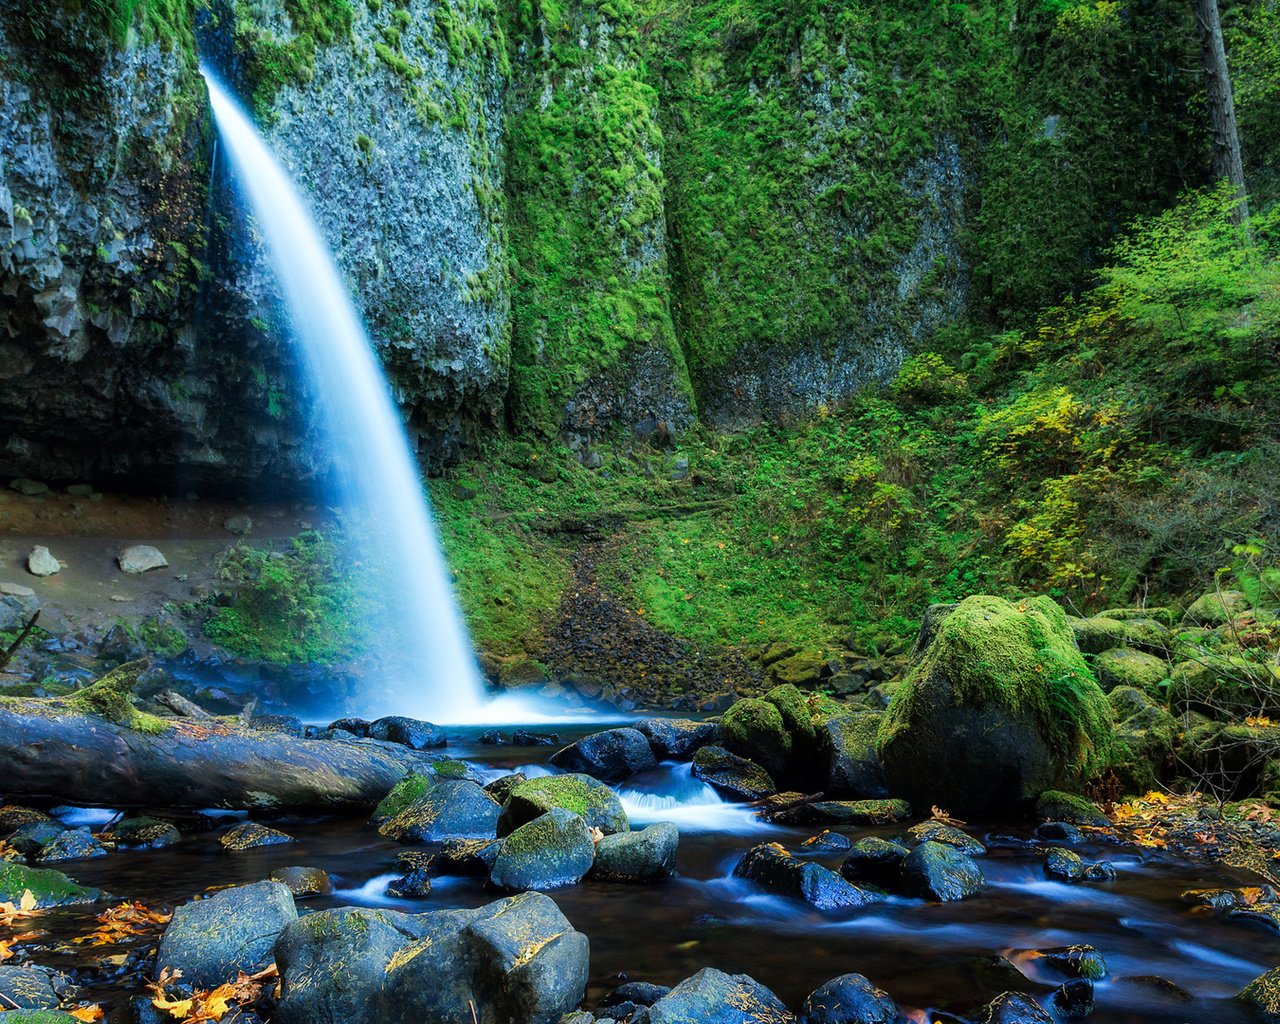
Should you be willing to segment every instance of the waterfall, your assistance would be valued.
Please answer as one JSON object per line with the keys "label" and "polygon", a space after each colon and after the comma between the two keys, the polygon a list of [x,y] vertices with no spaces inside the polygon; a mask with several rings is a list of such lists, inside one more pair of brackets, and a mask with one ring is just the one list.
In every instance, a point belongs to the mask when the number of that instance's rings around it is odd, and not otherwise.
{"label": "waterfall", "polygon": [[484,691],[467,631],[454,597],[419,474],[397,410],[367,334],[320,232],[291,180],[246,115],[220,83],[202,67],[217,126],[237,184],[254,217],[282,290],[302,364],[310,379],[343,479],[346,498],[363,517],[361,544],[385,567],[387,605],[395,609],[404,667],[377,695],[365,695],[361,712],[406,714],[445,723],[476,721],[483,717]]}

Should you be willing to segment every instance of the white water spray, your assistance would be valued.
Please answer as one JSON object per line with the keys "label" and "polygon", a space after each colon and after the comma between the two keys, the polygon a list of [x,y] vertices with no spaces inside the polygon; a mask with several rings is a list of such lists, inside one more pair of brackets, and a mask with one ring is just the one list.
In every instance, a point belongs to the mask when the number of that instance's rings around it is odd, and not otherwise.
{"label": "white water spray", "polygon": [[369,713],[404,713],[448,724],[492,719],[485,709],[484,692],[467,632],[452,592],[419,475],[402,424],[369,339],[319,231],[290,178],[234,99],[207,70],[203,69],[216,122],[241,193],[246,198],[265,242],[290,315],[294,338],[315,391],[351,500],[368,519],[365,527],[383,549],[374,554],[388,569],[385,585],[395,592],[388,604],[398,610],[406,676],[380,694],[385,708],[366,698]]}

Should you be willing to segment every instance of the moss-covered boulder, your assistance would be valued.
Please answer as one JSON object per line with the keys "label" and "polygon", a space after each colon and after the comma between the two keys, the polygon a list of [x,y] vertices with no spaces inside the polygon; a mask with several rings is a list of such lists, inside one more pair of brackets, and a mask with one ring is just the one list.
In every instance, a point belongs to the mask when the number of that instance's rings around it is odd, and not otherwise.
{"label": "moss-covered boulder", "polygon": [[607,782],[620,782],[637,773],[655,768],[658,764],[648,739],[644,734],[633,728],[616,728],[590,735],[556,752],[550,759],[553,764],[569,772],[585,773]]}
{"label": "moss-covered boulder", "polygon": [[1169,628],[1154,619],[1146,618],[1136,618],[1124,621],[1124,635],[1126,645],[1153,654],[1164,655],[1172,651],[1174,644],[1174,634]]}
{"label": "moss-covered boulder", "polygon": [[674,872],[679,843],[679,832],[677,826],[668,822],[659,822],[637,832],[627,832],[606,836],[596,844],[595,861],[591,871],[591,878],[606,881],[649,882],[667,878]]}
{"label": "moss-covered boulder", "polygon": [[779,824],[811,826],[853,826],[884,825],[906,820],[911,816],[911,808],[907,802],[899,799],[868,799],[855,801],[820,801],[804,804],[778,812],[771,819]]}
{"label": "moss-covered boulder", "polygon": [[245,822],[232,828],[219,837],[220,845],[226,850],[232,852],[242,852],[263,847],[281,845],[296,842],[295,838],[279,830],[253,822]]}
{"label": "moss-covered boulder", "polygon": [[1153,790],[1167,772],[1172,758],[1175,735],[1175,723],[1173,717],[1163,705],[1158,703],[1142,690],[1132,686],[1118,686],[1108,695],[1116,725],[1115,735],[1110,754],[1110,767],[1128,793],[1142,794]]}
{"label": "moss-covered boulder", "polygon": [[1171,707],[1177,712],[1192,711],[1213,716],[1236,717],[1280,713],[1280,690],[1268,666],[1261,661],[1238,655],[1207,655],[1174,666],[1169,675],[1168,696]]}
{"label": "moss-covered boulder", "polygon": [[779,711],[786,729],[791,737],[793,750],[797,753],[809,754],[813,749],[815,738],[815,729],[812,715],[807,697],[793,684],[785,684],[774,687],[766,693],[764,699]]}
{"label": "moss-covered boulder", "polygon": [[1207,593],[1201,596],[1188,607],[1182,621],[1185,625],[1215,628],[1228,624],[1238,615],[1248,610],[1249,602],[1244,592],[1229,590],[1225,591]]}
{"label": "moss-covered boulder", "polygon": [[61,872],[53,869],[38,869],[10,862],[0,864],[0,902],[20,903],[25,893],[29,891],[36,901],[36,909],[42,910],[65,906],[93,903],[106,898],[105,894],[99,889],[82,886]]}
{"label": "moss-covered boulder", "polygon": [[787,770],[791,758],[792,739],[782,715],[777,707],[765,700],[749,698],[735,702],[724,714],[721,721],[722,741],[725,748],[760,765],[776,778]]}
{"label": "moss-covered boulder", "polygon": [[285,884],[267,881],[220,890],[206,899],[192,901],[177,908],[159,943],[155,969],[157,977],[166,967],[181,971],[184,983],[211,988],[233,979],[239,970],[252,975],[272,962],[274,944],[285,928],[298,919],[293,897]]}
{"label": "moss-covered boulder", "polygon": [[143,849],[159,849],[174,845],[181,841],[181,834],[175,826],[168,822],[145,816],[123,819],[110,829],[110,838],[121,847]]}
{"label": "moss-covered boulder", "polygon": [[986,886],[985,876],[976,862],[968,855],[954,847],[929,840],[914,848],[902,862],[900,876],[902,888],[908,894],[930,900],[945,902],[961,900],[977,894]]}
{"label": "moss-covered boulder", "polygon": [[468,780],[447,780],[430,787],[418,798],[380,826],[379,830],[382,834],[401,841],[437,842],[453,838],[491,838],[495,836],[501,808],[479,785]]}
{"label": "moss-covered boulder", "polygon": [[823,792],[830,796],[851,796],[868,799],[888,796],[878,748],[878,735],[883,716],[879,711],[867,710],[828,719],[818,731],[817,742]]}
{"label": "moss-covered boulder", "polygon": [[1178,753],[1179,767],[1191,776],[1196,784],[1232,799],[1238,799],[1253,795],[1261,789],[1263,769],[1269,761],[1280,756],[1280,725],[1241,722],[1198,721],[1183,733]]}
{"label": "moss-covered boulder", "polygon": [[490,876],[491,886],[508,891],[544,891],[578,883],[590,871],[594,860],[594,844],[586,824],[580,816],[562,808],[554,808],[548,813],[518,828],[507,837],[494,861]]}
{"label": "moss-covered boulder", "polygon": [[1090,618],[1074,618],[1070,620],[1073,634],[1079,650],[1086,654],[1095,655],[1125,644],[1125,626],[1122,621],[1099,617]]}
{"label": "moss-covered boulder", "polygon": [[1092,802],[1077,794],[1056,790],[1047,790],[1039,795],[1034,809],[1037,819],[1044,822],[1063,822],[1076,825],[1107,827],[1111,824],[1109,820]]}
{"label": "moss-covered boulder", "polygon": [[1166,627],[1171,627],[1177,624],[1183,616],[1176,608],[1169,606],[1158,606],[1147,608],[1123,608],[1107,609],[1098,613],[1097,617],[1122,622],[1135,619],[1152,619]]}
{"label": "moss-covered boulder", "polygon": [[919,807],[939,806],[955,811],[1009,810],[1066,781],[1075,784],[1092,777],[1104,764],[1113,729],[1110,707],[1077,647],[1070,623],[1060,607],[1045,597],[1016,605],[997,597],[977,596],[966,599],[937,624],[934,634],[887,711],[879,733],[880,753],[890,791]]}
{"label": "moss-covered boulder", "polygon": [[370,820],[375,824],[380,824],[397,815],[421,797],[424,793],[435,785],[435,778],[428,773],[410,772],[406,777],[396,784],[377,806]]}
{"label": "moss-covered boulder", "polygon": [[699,748],[720,740],[720,729],[718,723],[666,718],[649,718],[635,722],[635,728],[648,738],[654,754],[659,760],[689,761]]}
{"label": "moss-covered boulder", "polygon": [[819,650],[805,650],[775,661],[768,666],[767,675],[770,680],[779,684],[811,689],[819,684],[823,676],[828,670],[827,657]]}
{"label": "moss-covered boulder", "polygon": [[698,750],[693,759],[692,774],[732,799],[745,800],[756,800],[777,792],[777,787],[772,777],[763,767],[748,759],[739,756],[719,746],[707,746]]}
{"label": "moss-covered boulder", "polygon": [[852,881],[888,885],[896,882],[900,874],[902,863],[911,851],[908,847],[893,841],[874,836],[864,836],[854,843],[841,867],[842,875]]}
{"label": "moss-covered boulder", "polygon": [[589,828],[597,828],[606,834],[627,832],[630,828],[628,817],[616,793],[608,786],[589,775],[577,773],[529,779],[519,783],[510,790],[498,821],[498,835],[506,835],[555,808],[563,808],[583,818]]}
{"label": "moss-covered boulder", "polygon": [[1262,1024],[1280,1024],[1280,968],[1276,968],[1254,979],[1237,994],[1236,1000],[1246,1006]]}
{"label": "moss-covered boulder", "polygon": [[1152,694],[1158,693],[1160,684],[1169,677],[1170,668],[1167,662],[1161,657],[1125,646],[1113,648],[1094,657],[1092,664],[1095,675],[1104,692],[1109,692],[1118,687],[1133,687]]}

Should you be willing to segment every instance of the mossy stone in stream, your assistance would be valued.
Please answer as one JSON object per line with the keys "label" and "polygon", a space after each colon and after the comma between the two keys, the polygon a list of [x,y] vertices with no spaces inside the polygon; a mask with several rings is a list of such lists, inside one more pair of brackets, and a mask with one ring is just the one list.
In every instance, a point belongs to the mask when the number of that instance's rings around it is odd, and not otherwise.
{"label": "mossy stone in stream", "polygon": [[943,843],[928,841],[913,849],[902,862],[901,879],[905,892],[926,899],[944,902],[961,900],[977,894],[986,886],[985,877],[976,862],[962,851]]}
{"label": "mossy stone in stream", "polygon": [[60,1005],[59,991],[68,986],[67,979],[53,970],[33,965],[0,965],[0,998],[6,1007],[26,1010],[39,1009],[55,1009]]}
{"label": "mossy stone in stream", "polygon": [[24,856],[33,856],[45,846],[67,831],[61,823],[54,820],[44,820],[27,822],[17,827],[4,841]]}
{"label": "mossy stone in stream", "polygon": [[241,852],[262,847],[280,845],[296,842],[295,838],[281,831],[254,822],[246,822],[232,828],[220,837],[219,842],[228,852]]}
{"label": "mossy stone in stream", "polygon": [[1078,977],[1096,981],[1104,979],[1109,972],[1104,956],[1093,946],[1086,944],[1075,944],[1068,946],[1056,947],[1033,951],[1033,955],[1048,966],[1069,977]]}
{"label": "mossy stone in stream", "polygon": [[911,806],[902,800],[892,799],[875,799],[854,801],[820,801],[804,804],[778,812],[771,817],[778,824],[797,825],[835,825],[840,826],[888,824],[908,819],[911,815]]}
{"label": "mossy stone in stream", "polygon": [[587,774],[606,782],[620,782],[639,772],[654,769],[658,765],[648,739],[635,728],[615,728],[590,735],[556,752],[550,759],[553,764],[566,771]]}
{"label": "mossy stone in stream", "polygon": [[931,841],[942,843],[960,850],[970,856],[979,856],[986,853],[986,848],[982,843],[955,826],[939,820],[930,820],[919,823],[908,830],[908,835],[913,842],[918,843]]}
{"label": "mossy stone in stream", "polygon": [[1163,705],[1156,702],[1145,692],[1133,687],[1121,686],[1112,690],[1108,696],[1116,723],[1115,735],[1110,756],[1110,768],[1128,793],[1142,794],[1155,789],[1171,760],[1176,731],[1174,718]]}
{"label": "mossy stone in stream", "polygon": [[395,785],[376,807],[371,817],[373,823],[378,824],[396,816],[421,797],[436,784],[435,778],[427,773],[411,772]]}
{"label": "mossy stone in stream", "polygon": [[98,889],[81,886],[63,873],[56,870],[31,868],[15,863],[0,864],[0,902],[20,903],[25,891],[30,891],[36,900],[36,908],[41,910],[64,906],[93,903],[105,898],[105,894]]}
{"label": "mossy stone in stream", "polygon": [[399,813],[382,824],[379,829],[380,833],[395,839],[422,842],[437,842],[453,838],[491,838],[495,836],[501,808],[479,785],[468,780],[445,780],[431,787]]}
{"label": "mossy stone in stream", "polygon": [[21,825],[40,822],[60,824],[48,814],[42,811],[18,805],[5,805],[0,808],[0,838],[6,837]]}
{"label": "mossy stone in stream", "polygon": [[66,830],[40,849],[35,858],[38,863],[46,864],[77,860],[91,859],[106,856],[108,851],[98,839],[87,832],[78,830]]}
{"label": "mossy stone in stream", "polygon": [[1039,795],[1035,807],[1036,816],[1041,821],[1051,821],[1099,827],[1109,827],[1111,823],[1094,804],[1084,797],[1077,794],[1056,790],[1047,790]]}
{"label": "mossy stone in stream", "polygon": [[333,891],[333,883],[326,871],[320,868],[303,866],[289,866],[274,870],[268,880],[279,882],[287,886],[295,898],[316,895],[330,895]]}
{"label": "mossy stone in stream", "polygon": [[1164,658],[1125,646],[1102,652],[1093,659],[1093,668],[1101,688],[1108,693],[1120,686],[1131,686],[1152,694],[1158,693],[1160,684],[1169,677],[1170,667]]}
{"label": "mossy stone in stream", "polygon": [[817,732],[817,743],[825,793],[832,796],[850,795],[862,798],[880,798],[888,795],[878,749],[878,735],[883,715],[872,709],[829,718]]}
{"label": "mossy stone in stream", "polygon": [[747,975],[729,975],[713,968],[705,968],[679,984],[649,1008],[647,1019],[650,1024],[764,1024],[780,1024],[791,1019],[783,1003],[768,989]]}
{"label": "mossy stone in stream", "polygon": [[776,792],[777,788],[772,776],[762,767],[751,760],[741,757],[719,746],[707,746],[698,750],[693,759],[693,775],[734,799],[743,800],[757,800]]}
{"label": "mossy stone in stream", "polygon": [[879,733],[880,752],[890,790],[919,806],[938,805],[954,811],[1010,810],[1065,780],[1079,781],[1092,777],[1105,763],[1113,728],[1110,707],[1078,650],[1067,617],[1059,606],[1043,596],[1017,605],[990,595],[967,598],[936,625],[936,632],[889,707]]}
{"label": "mossy stone in stream", "polygon": [[764,699],[779,711],[785,727],[792,739],[792,745],[797,753],[812,750],[816,737],[813,720],[808,701],[803,693],[795,685],[789,683],[773,687],[766,693]]}
{"label": "mossy stone in stream", "polygon": [[1263,1024],[1280,1024],[1280,966],[1267,972],[1252,981],[1237,994],[1235,999],[1251,1009]]}
{"label": "mossy stone in stream", "polygon": [[629,820],[618,796],[611,788],[590,775],[574,773],[529,779],[514,786],[508,794],[497,825],[498,835],[506,835],[555,808],[563,808],[583,818],[588,827],[598,828],[606,834],[629,832]]}
{"label": "mossy stone in stream", "polygon": [[890,884],[898,878],[904,860],[910,852],[909,848],[899,843],[873,836],[864,836],[852,845],[849,854],[841,866],[841,874],[850,881],[880,884]]}
{"label": "mossy stone in stream", "polygon": [[118,845],[131,848],[148,849],[158,849],[171,846],[181,841],[181,835],[178,829],[172,824],[153,818],[142,816],[122,820],[111,828],[111,836]]}
{"label": "mossy stone in stream", "polygon": [[490,885],[510,891],[542,891],[578,883],[590,870],[594,860],[594,845],[586,824],[581,817],[566,809],[557,807],[531,822],[519,827],[506,838],[494,862],[490,875]]}
{"label": "mossy stone in stream", "polygon": [[759,764],[775,778],[786,771],[791,759],[792,739],[780,710],[768,701],[752,698],[736,701],[726,712],[720,721],[724,747],[733,753]]}
{"label": "mossy stone in stream", "polygon": [[679,842],[679,830],[673,823],[663,822],[654,824],[640,831],[616,833],[605,837],[596,844],[595,859],[590,875],[594,879],[606,881],[649,882],[667,878],[674,872]]}
{"label": "mossy stone in stream", "polygon": [[861,974],[849,973],[826,982],[806,998],[799,1020],[803,1024],[892,1024],[899,1019],[897,1006],[888,993],[880,989]]}
{"label": "mossy stone in stream", "polygon": [[251,974],[264,968],[272,961],[273,947],[280,934],[298,918],[293,898],[287,886],[278,882],[265,881],[218,891],[206,899],[189,902],[178,907],[160,940],[155,969],[157,977],[166,968],[181,970],[184,983],[209,989],[235,977],[238,970]]}

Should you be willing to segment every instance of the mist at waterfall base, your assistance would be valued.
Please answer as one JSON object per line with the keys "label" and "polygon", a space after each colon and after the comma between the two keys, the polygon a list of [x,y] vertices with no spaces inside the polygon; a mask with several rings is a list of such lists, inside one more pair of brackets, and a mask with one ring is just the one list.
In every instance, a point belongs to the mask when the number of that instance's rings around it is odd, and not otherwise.
{"label": "mist at waterfall base", "polygon": [[319,230],[291,179],[239,105],[208,68],[202,67],[218,132],[236,184],[260,232],[289,316],[291,331],[338,469],[341,492],[332,496],[336,503],[351,509],[360,528],[361,561],[370,568],[386,608],[395,610],[387,632],[396,639],[383,675],[368,679],[346,712],[372,715],[403,714],[445,724],[535,722],[560,717],[522,697],[488,700],[465,625],[453,593],[436,530],[404,428],[370,340]]}

